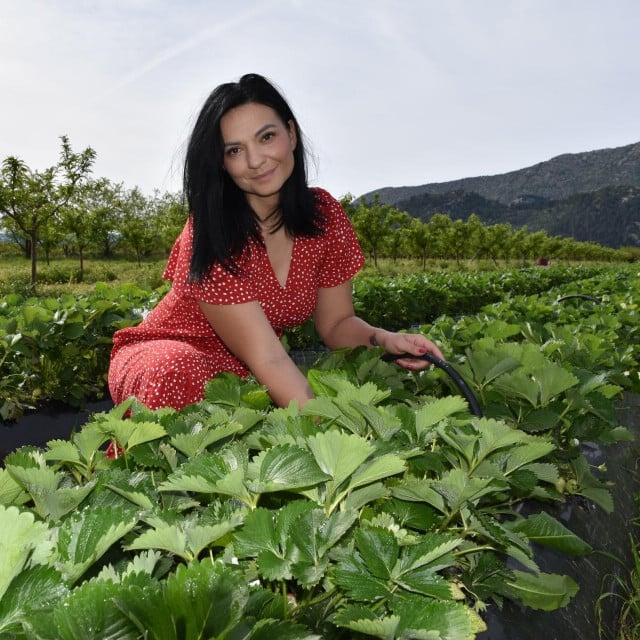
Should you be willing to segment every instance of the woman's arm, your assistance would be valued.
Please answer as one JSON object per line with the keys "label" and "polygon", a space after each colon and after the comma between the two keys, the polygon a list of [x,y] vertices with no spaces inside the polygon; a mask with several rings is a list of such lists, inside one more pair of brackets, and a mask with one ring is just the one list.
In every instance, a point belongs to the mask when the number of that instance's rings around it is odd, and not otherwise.
{"label": "woman's arm", "polygon": [[[317,331],[325,344],[331,349],[364,345],[383,347],[390,354],[409,353],[419,357],[428,352],[442,359],[443,355],[436,345],[421,334],[397,333],[374,327],[355,315],[353,307],[351,279],[335,287],[319,289],[314,318]],[[401,366],[411,369],[422,369],[430,364],[423,360],[403,358],[397,361]]]}
{"label": "woman's arm", "polygon": [[266,317],[258,302],[253,302],[231,305],[215,305],[199,302],[200,307],[213,329],[233,355],[245,364],[260,383],[266,386],[272,399],[278,406],[285,407],[293,400],[301,407],[314,395],[305,377],[288,355]]}

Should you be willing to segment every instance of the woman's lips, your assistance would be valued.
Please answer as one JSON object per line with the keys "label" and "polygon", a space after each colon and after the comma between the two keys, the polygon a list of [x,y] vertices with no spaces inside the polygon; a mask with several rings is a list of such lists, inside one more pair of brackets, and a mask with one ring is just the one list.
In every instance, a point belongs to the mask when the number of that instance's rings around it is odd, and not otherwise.
{"label": "woman's lips", "polygon": [[267,180],[274,174],[275,170],[275,168],[274,168],[270,170],[254,177],[253,179],[257,181],[263,181]]}

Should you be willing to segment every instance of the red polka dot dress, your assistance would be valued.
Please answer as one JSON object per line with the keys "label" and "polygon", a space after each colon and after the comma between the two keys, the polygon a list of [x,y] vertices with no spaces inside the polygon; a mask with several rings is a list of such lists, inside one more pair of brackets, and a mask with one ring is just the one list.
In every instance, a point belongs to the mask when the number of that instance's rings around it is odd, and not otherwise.
{"label": "red polka dot dress", "polygon": [[202,399],[206,382],[220,372],[232,372],[244,377],[249,374],[247,367],[233,355],[215,333],[198,305],[198,300],[217,305],[245,303],[258,300],[277,336],[281,335],[283,329],[300,325],[312,316],[316,303],[318,289],[336,286],[348,280],[363,267],[364,258],[355,233],[339,202],[324,190],[315,189],[325,219],[324,233],[317,237],[295,237],[287,279],[284,288],[277,279],[265,249],[259,242],[251,241],[241,260],[242,274],[236,277],[215,264],[204,281],[193,283],[188,282],[192,245],[192,220],[188,220],[172,250],[162,278],[172,281],[172,288],[138,326],[121,329],[114,334],[108,383],[113,401],[118,404],[133,396],[151,409],[168,406],[178,409]]}

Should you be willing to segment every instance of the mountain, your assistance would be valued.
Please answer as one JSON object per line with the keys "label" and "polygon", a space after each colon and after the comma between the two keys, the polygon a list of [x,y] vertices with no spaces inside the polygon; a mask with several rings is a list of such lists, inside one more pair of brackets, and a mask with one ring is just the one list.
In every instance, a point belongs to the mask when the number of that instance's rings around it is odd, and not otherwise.
{"label": "mountain", "polygon": [[453,218],[465,219],[473,212],[486,224],[509,222],[516,227],[526,226],[531,230],[545,229],[552,235],[570,236],[582,241],[593,241],[606,246],[616,247],[638,243],[635,235],[640,231],[640,142],[621,147],[571,154],[564,154],[526,168],[498,175],[473,177],[451,181],[410,187],[385,187],[363,195],[359,199],[370,203],[376,193],[381,202],[390,204],[426,221],[436,212],[449,214]]}

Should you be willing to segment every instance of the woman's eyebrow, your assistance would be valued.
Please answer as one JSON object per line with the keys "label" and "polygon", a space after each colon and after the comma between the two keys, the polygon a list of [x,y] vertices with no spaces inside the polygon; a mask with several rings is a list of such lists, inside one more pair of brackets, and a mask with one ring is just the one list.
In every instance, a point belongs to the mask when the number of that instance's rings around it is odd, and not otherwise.
{"label": "woman's eyebrow", "polygon": [[[263,133],[267,130],[271,128],[276,128],[278,125],[271,123],[267,123],[260,128],[254,135],[255,138],[259,137]],[[228,142],[224,142],[224,147],[231,146],[236,146],[241,144],[240,142],[230,141]]]}

